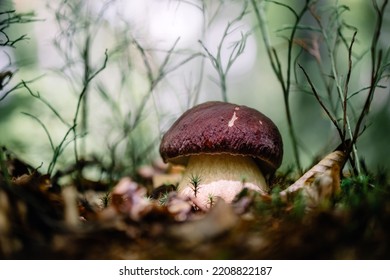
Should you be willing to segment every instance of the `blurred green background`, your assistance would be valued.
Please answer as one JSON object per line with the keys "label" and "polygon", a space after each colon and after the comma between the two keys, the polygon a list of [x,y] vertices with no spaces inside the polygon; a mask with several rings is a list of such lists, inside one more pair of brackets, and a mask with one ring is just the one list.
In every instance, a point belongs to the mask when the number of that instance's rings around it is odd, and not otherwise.
{"label": "blurred green background", "polygon": [[[93,158],[118,171],[119,175],[132,174],[140,166],[158,158],[158,146],[161,135],[178,116],[193,105],[210,100],[222,100],[220,77],[211,62],[209,54],[217,56],[219,49],[221,66],[225,68],[237,42],[244,42],[242,52],[225,75],[228,101],[256,108],[271,118],[278,126],[284,139],[285,149],[282,171],[295,166],[281,87],[271,67],[257,20],[250,2],[229,0],[203,1],[199,0],[95,1],[65,0],[45,1],[14,0],[1,2],[0,11],[34,12],[34,21],[25,23],[13,23],[4,31],[11,39],[27,34],[27,38],[14,45],[1,47],[0,72],[12,71],[15,75],[0,92],[0,97],[15,85],[21,85],[0,102],[0,143],[34,166],[46,171],[53,160],[54,150],[42,125],[47,129],[54,147],[63,146],[55,168],[64,168],[75,160],[75,148],[79,158]],[[298,66],[294,64],[289,98],[293,125],[299,146],[299,154],[303,168],[308,168],[320,157],[333,150],[340,142],[338,134],[312,94]],[[357,30],[353,51],[356,57],[363,55],[354,65],[349,86],[352,93],[370,85],[371,64],[369,51],[377,17],[370,1],[362,0],[316,1],[315,12],[330,30],[339,21],[355,28],[343,30],[346,40],[352,41],[353,30]],[[388,143],[390,139],[389,80],[384,78],[375,94],[369,114],[365,121],[365,129],[357,143],[358,153],[370,170],[389,169]],[[278,54],[284,72],[287,64],[287,40],[295,16],[284,4],[299,12],[305,1],[285,1],[255,1],[264,8],[270,42]],[[292,57],[299,56],[299,60],[326,99],[316,58],[325,69],[329,69],[329,60],[324,41],[318,33],[303,29],[297,31]],[[388,7],[384,14],[382,34],[376,45],[385,52],[389,49],[390,31],[390,13]],[[335,54],[341,81],[345,81],[348,68],[348,51],[342,47]],[[353,124],[361,110],[367,91],[362,91],[350,100],[350,117]],[[315,20],[309,12],[302,19],[302,26],[317,28]],[[329,16],[336,4],[343,12],[335,19]],[[84,93],[79,115],[75,118],[80,94]],[[224,38],[223,33],[231,22],[234,23]],[[309,53],[308,49],[317,50],[319,57]],[[68,134],[70,127],[77,123],[76,129]],[[41,95],[41,99],[32,96],[29,92]],[[246,12],[238,19],[247,2]],[[21,81],[31,81],[24,87]],[[343,115],[338,110],[337,119]],[[2,20],[6,19],[7,14],[2,14]],[[47,101],[51,109],[42,100]]]}

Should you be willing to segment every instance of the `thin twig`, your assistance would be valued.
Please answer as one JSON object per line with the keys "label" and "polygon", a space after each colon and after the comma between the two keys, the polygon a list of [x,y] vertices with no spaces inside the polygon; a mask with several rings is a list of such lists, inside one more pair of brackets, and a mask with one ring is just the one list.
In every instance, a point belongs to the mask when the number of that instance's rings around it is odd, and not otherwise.
{"label": "thin twig", "polygon": [[242,20],[244,16],[248,13],[247,8],[247,1],[245,4],[239,15],[231,21],[226,25],[223,33],[218,45],[216,54],[212,54],[210,50],[206,47],[202,40],[198,41],[205,52],[212,64],[218,75],[219,81],[219,85],[221,89],[222,100],[225,102],[228,102],[227,87],[227,81],[226,79],[229,71],[233,64],[244,51],[246,43],[247,38],[250,33],[241,34],[241,40],[233,44],[233,49],[230,53],[226,66],[224,67],[222,59],[222,51],[226,40],[229,35],[237,29],[232,27],[237,23]]}
{"label": "thin twig", "polygon": [[340,128],[338,123],[336,119],[330,112],[326,106],[323,102],[316,89],[313,83],[305,69],[299,64],[298,65],[304,74],[306,78],[306,79],[310,86],[312,90],[312,92],[316,98],[318,102],[323,109],[327,115],[328,117],[334,125],[339,134],[339,135],[342,141],[344,139],[344,135],[342,130]]}
{"label": "thin twig", "polygon": [[[380,79],[378,76],[378,74],[381,63],[380,57],[377,59],[377,52],[378,41],[380,37],[383,22],[383,18],[384,12],[389,1],[387,0],[384,1],[381,7],[378,7],[377,1],[372,0],[373,5],[377,15],[377,20],[376,21],[374,35],[372,39],[371,46],[371,79],[370,88],[363,107],[356,124],[352,140],[354,144],[359,136],[362,123],[369,111],[372,100],[378,83]],[[381,56],[381,52],[379,52],[379,56]]]}
{"label": "thin twig", "polygon": [[[316,21],[320,29],[325,42],[328,54],[330,60],[331,70],[332,76],[334,80],[341,105],[343,109],[343,128],[345,127],[346,132],[342,135],[342,141],[345,141],[347,132],[350,139],[354,138],[353,137],[352,126],[349,117],[347,113],[346,100],[347,97],[343,91],[342,83],[338,71],[335,55],[337,40],[333,40],[333,45],[331,45],[331,38],[328,36],[333,34],[328,33],[321,20],[314,12],[314,10],[310,9],[311,14]],[[351,140],[351,150],[353,153],[355,160],[354,164],[356,169],[357,173],[360,174],[359,158],[358,153],[355,142]],[[339,15],[338,11],[337,6],[336,10],[336,14]],[[340,34],[339,32],[335,34]]]}
{"label": "thin twig", "polygon": [[78,155],[77,142],[77,134],[76,127],[77,129],[78,118],[80,111],[81,105],[83,101],[83,99],[87,91],[90,82],[101,72],[105,69],[108,61],[108,57],[107,50],[105,52],[105,57],[103,62],[100,68],[96,70],[93,74],[89,74],[86,78],[85,82],[81,91],[79,95],[73,119],[73,125],[72,125],[74,136],[74,148],[76,163],[79,159]]}
{"label": "thin twig", "polygon": [[18,83],[8,90],[0,97],[0,101],[4,100],[8,95],[17,90],[23,88],[25,84],[33,83],[34,82],[43,77],[45,75],[42,75],[38,77],[30,80],[24,81],[22,81]]}
{"label": "thin twig", "polygon": [[60,114],[50,103],[50,102],[43,97],[41,96],[39,92],[35,93],[32,91],[26,82],[22,80],[22,83],[29,93],[32,96],[40,101],[52,111],[56,116],[65,126],[70,127],[71,125],[65,121],[65,120]]}
{"label": "thin twig", "polygon": [[[347,118],[347,114],[348,108],[347,110],[348,102],[348,97],[349,85],[352,72],[352,49],[356,38],[357,32],[358,31],[355,31],[348,49],[348,69],[347,76],[345,82],[344,89],[343,118],[343,135],[345,139],[347,122],[346,123]],[[342,138],[342,142],[346,141]]]}

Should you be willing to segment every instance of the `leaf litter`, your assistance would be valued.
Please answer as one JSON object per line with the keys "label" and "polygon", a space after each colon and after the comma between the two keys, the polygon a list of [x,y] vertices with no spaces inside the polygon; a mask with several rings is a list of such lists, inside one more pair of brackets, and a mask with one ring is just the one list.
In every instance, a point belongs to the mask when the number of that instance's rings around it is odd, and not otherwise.
{"label": "leaf litter", "polygon": [[[263,195],[244,189],[230,205],[217,197],[212,209],[203,209],[195,199],[182,196],[176,192],[174,182],[178,172],[165,168],[151,166],[142,170],[147,180],[135,180],[127,176],[117,181],[111,189],[105,182],[96,182],[97,189],[93,190],[93,182],[89,181],[87,190],[75,181],[62,186],[46,175],[39,172],[16,158],[7,159],[9,179],[3,173],[0,178],[0,258],[5,259],[373,259],[387,259],[390,254],[389,232],[390,228],[390,212],[389,187],[382,179],[380,186],[374,179],[361,180],[339,175],[346,159],[338,151],[326,156],[299,178],[293,179],[294,184],[282,174],[278,174],[271,184],[273,191],[270,195]],[[154,185],[153,174],[170,179],[168,184]]]}

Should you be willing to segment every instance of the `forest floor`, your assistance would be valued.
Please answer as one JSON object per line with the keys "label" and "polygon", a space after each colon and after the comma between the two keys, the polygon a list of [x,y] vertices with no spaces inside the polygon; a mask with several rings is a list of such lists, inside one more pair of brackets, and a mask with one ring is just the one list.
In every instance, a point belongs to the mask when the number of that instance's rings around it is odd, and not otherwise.
{"label": "forest floor", "polygon": [[[63,186],[53,179],[30,169],[14,158],[9,164],[10,176],[0,178],[0,259],[7,259],[390,259],[390,188],[384,171],[357,177],[344,175],[340,180],[341,192],[327,203],[309,211],[299,195],[286,201],[281,200],[277,193],[297,179],[291,174],[277,174],[271,184],[272,194],[267,196],[244,190],[230,205],[221,200],[215,200],[210,210],[203,211],[189,199],[182,198],[177,194],[173,185],[165,184],[153,189],[151,178],[123,178],[117,181],[113,187],[103,181],[93,182],[81,177],[73,178],[71,183]],[[175,175],[166,170],[159,175],[171,176]]]}

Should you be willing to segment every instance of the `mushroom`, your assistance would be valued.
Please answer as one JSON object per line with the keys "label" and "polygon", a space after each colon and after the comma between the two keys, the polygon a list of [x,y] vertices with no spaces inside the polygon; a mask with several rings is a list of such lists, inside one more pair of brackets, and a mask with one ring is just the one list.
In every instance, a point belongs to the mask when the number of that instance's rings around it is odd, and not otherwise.
{"label": "mushroom", "polygon": [[282,138],[275,124],[266,116],[254,109],[244,106],[224,102],[212,101],[195,106],[184,113],[163,136],[160,147],[160,153],[164,162],[186,166],[184,173],[178,187],[178,192],[183,195],[193,197],[204,206],[209,207],[217,196],[230,203],[243,188],[251,189],[264,194],[268,193],[269,189],[266,178],[273,174],[282,162],[283,150]]}

